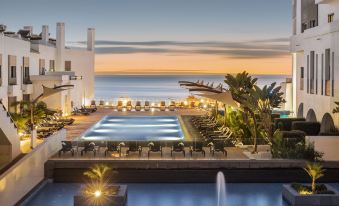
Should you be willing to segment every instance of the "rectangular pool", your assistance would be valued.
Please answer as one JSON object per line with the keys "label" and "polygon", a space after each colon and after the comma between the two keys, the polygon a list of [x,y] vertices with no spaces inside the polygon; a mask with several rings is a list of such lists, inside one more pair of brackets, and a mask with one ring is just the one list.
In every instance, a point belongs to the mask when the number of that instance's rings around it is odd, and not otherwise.
{"label": "rectangular pool", "polygon": [[182,140],[184,136],[177,116],[106,116],[92,127],[85,132],[78,140],[89,141],[161,141],[168,140],[173,141],[178,140]]}

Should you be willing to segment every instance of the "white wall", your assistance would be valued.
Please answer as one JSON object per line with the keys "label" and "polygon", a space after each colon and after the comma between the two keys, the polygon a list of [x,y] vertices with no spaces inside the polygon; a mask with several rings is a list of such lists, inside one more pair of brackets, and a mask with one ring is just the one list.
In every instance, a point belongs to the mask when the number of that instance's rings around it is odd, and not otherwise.
{"label": "white wall", "polygon": [[65,138],[66,132],[65,130],[62,130],[57,133],[53,135],[46,139],[43,143],[38,146],[32,151],[26,155],[19,161],[13,166],[0,176],[0,206],[13,206],[20,200],[39,183],[44,179],[44,163],[54,154],[61,148],[61,141]]}

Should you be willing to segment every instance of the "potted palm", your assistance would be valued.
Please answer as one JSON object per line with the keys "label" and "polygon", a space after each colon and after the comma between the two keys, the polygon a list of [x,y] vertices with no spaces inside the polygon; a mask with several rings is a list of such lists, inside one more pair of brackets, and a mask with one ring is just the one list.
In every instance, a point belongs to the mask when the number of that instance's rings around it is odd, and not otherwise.
{"label": "potted palm", "polygon": [[88,170],[89,171],[84,172],[84,176],[88,177],[88,183],[81,187],[80,191],[74,196],[74,206],[82,206],[97,205],[104,206],[108,205],[113,206],[125,206],[127,201],[127,185],[116,185],[110,183],[110,176],[114,173],[111,168],[106,165],[101,164],[99,165],[95,165]]}
{"label": "potted palm", "polygon": [[295,206],[305,206],[303,205],[312,206],[324,206],[322,205],[331,206],[338,206],[339,200],[339,192],[329,185],[327,184],[317,184],[316,181],[325,175],[325,170],[321,164],[317,163],[308,163],[303,169],[308,175],[311,179],[311,184],[307,184],[295,183],[283,185],[283,197],[290,205]]}

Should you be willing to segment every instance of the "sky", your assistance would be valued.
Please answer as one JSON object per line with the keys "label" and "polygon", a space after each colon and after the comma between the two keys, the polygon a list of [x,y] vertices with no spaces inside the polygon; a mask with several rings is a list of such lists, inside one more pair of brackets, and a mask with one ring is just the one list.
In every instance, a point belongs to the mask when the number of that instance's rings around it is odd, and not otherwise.
{"label": "sky", "polygon": [[291,34],[291,1],[287,0],[0,0],[0,24],[6,24],[9,31],[16,31],[26,25],[32,25],[34,33],[40,33],[42,25],[49,25],[51,34],[55,38],[55,22],[66,22],[66,41],[69,46],[82,47],[86,39],[86,28],[91,27],[96,28],[96,58],[95,69],[97,73],[110,74],[220,74],[240,72],[245,70],[253,74],[291,74],[291,58],[289,54],[289,38]]}

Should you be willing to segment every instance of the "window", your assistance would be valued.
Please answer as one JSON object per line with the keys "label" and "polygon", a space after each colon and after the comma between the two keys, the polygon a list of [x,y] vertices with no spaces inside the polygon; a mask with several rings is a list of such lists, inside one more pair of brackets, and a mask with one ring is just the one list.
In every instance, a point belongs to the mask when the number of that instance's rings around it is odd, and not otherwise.
{"label": "window", "polygon": [[16,78],[16,66],[11,66],[10,69],[10,78]]}
{"label": "window", "polygon": [[307,93],[310,93],[310,55],[307,55],[307,80],[306,78],[307,86]]}
{"label": "window", "polygon": [[331,90],[330,84],[331,80],[331,64],[330,66],[331,56],[330,58],[331,53],[330,49],[326,49],[325,52],[325,94],[326,96],[330,96],[331,92],[330,90]]}
{"label": "window", "polygon": [[49,71],[54,72],[55,70],[55,61],[54,60],[50,60],[49,63]]}
{"label": "window", "polygon": [[310,53],[310,76],[309,74],[310,78],[310,93],[313,94],[314,94],[314,83],[315,77],[314,79],[315,67],[315,53],[316,52],[312,51]]}
{"label": "window", "polygon": [[334,73],[334,67],[335,69],[334,65],[334,61],[335,63],[334,58],[335,54],[336,53],[332,52],[332,95],[334,98],[334,82],[335,84],[334,76],[335,78]]}
{"label": "window", "polygon": [[71,71],[71,61],[65,61],[65,71]]}
{"label": "window", "polygon": [[300,90],[304,90],[304,67],[301,67],[300,70]]}
{"label": "window", "polygon": [[30,72],[29,67],[26,67],[24,68],[23,81],[24,84],[29,84],[30,82]]}
{"label": "window", "polygon": [[334,21],[334,13],[330,14],[328,16],[328,23],[330,23]]}
{"label": "window", "polygon": [[324,95],[324,54],[322,54],[321,59],[321,95]]}
{"label": "window", "polygon": [[45,60],[44,59],[40,59],[39,62],[39,75],[45,75]]}
{"label": "window", "polygon": [[316,80],[315,87],[316,85],[316,89],[315,93],[318,94],[318,54],[316,54],[316,65],[315,63],[316,67],[316,72],[315,76]]}

